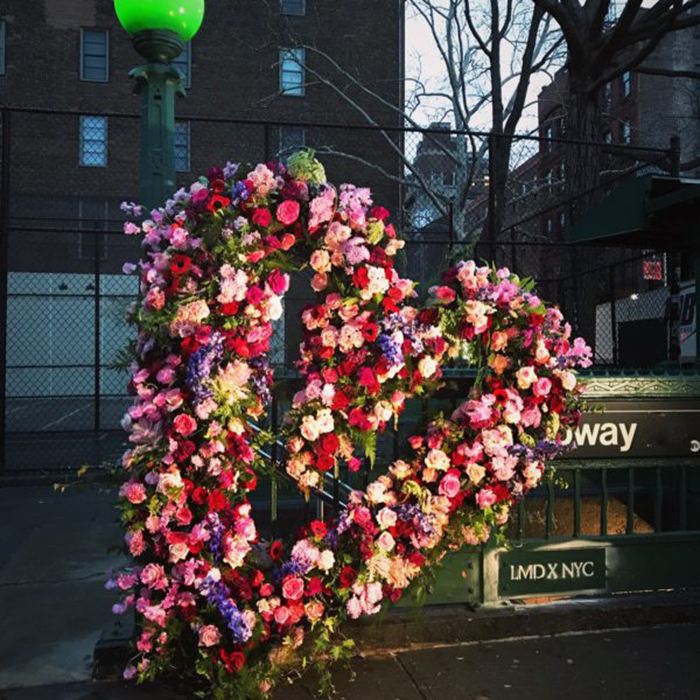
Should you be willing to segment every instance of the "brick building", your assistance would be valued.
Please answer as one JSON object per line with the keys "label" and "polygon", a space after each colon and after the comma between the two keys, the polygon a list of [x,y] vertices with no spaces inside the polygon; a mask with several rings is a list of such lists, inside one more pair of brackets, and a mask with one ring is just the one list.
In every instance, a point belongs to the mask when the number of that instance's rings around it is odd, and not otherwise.
{"label": "brick building", "polygon": [[[21,402],[36,397],[93,397],[94,411],[76,407],[76,418],[46,420],[47,426],[77,429],[117,425],[119,411],[105,408],[105,396],[122,405],[124,377],[107,367],[128,338],[123,313],[135,294],[134,280],[121,275],[122,264],[140,257],[139,243],[111,232],[121,227],[120,202],[139,198],[140,98],[133,94],[128,72],[142,62],[116,17],[112,0],[4,0],[0,5],[0,107],[10,108],[10,234],[8,238],[7,373],[6,397]],[[187,87],[187,98],[177,102],[175,153],[178,185],[187,185],[213,165],[233,160],[253,163],[307,146],[318,150],[332,182],[352,182],[372,186],[377,200],[396,212],[399,202],[399,186],[377,176],[371,164],[399,175],[400,161],[379,134],[351,129],[366,122],[355,105],[369,109],[380,124],[399,125],[397,111],[367,97],[359,85],[366,85],[390,105],[403,105],[403,1],[382,2],[381,21],[377,21],[375,0],[340,3],[330,0],[273,0],[261,3],[244,0],[207,0],[203,26],[176,63]],[[285,315],[289,331],[275,359],[289,362],[298,343],[296,315],[305,301],[305,285],[296,284],[289,295]]]}

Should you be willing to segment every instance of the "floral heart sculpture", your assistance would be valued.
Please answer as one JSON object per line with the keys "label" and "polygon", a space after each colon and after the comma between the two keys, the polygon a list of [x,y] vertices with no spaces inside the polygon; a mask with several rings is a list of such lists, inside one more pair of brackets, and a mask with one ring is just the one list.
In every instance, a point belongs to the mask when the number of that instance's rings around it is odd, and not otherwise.
{"label": "floral heart sculpture", "polygon": [[[122,458],[129,479],[121,486],[119,503],[133,567],[114,575],[109,584],[125,593],[115,612],[135,607],[138,624],[137,653],[124,675],[148,680],[163,671],[200,677],[207,698],[265,697],[279,678],[313,663],[327,684],[327,662],[352,655],[353,643],[339,632],[343,621],[377,613],[385,600],[398,601],[408,586],[433,568],[448,550],[484,542],[507,522],[510,508],[542,480],[546,462],[562,450],[563,427],[578,424],[583,401],[574,368],[590,366],[590,349],[572,334],[557,308],[544,305],[528,282],[509,272],[462,261],[445,272],[424,309],[413,306],[414,284],[398,275],[393,261],[403,246],[383,206],[372,206],[369,189],[328,185],[322,165],[304,151],[285,164],[261,164],[249,171],[231,163],[214,169],[138,224],[126,223],[125,233],[143,236],[144,258],[124,271],[139,274],[141,298],[129,314],[138,331],[130,386],[135,399],[123,421],[132,446]],[[304,383],[283,423],[284,467],[307,495],[321,484],[325,473],[362,468],[356,446],[371,454],[378,434],[402,413],[407,398],[436,389],[445,362],[460,355],[479,369],[472,391],[450,418],[435,417],[423,435],[410,438],[411,458],[396,461],[364,491],[354,491],[343,511],[330,522],[314,521],[286,541],[262,542],[247,498],[269,466],[259,452],[267,434],[252,428],[266,413],[273,377],[268,358],[273,322],[280,318],[290,270],[311,266],[316,300],[301,314],[304,331],[299,367]],[[125,211],[139,215],[139,207],[125,204]]]}

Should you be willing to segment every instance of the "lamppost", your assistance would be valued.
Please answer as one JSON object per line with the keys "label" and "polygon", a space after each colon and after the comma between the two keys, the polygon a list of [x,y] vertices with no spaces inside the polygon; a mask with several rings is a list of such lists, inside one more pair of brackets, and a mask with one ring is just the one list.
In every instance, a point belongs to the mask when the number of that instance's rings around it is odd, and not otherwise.
{"label": "lamppost", "polygon": [[131,71],[130,76],[136,80],[134,91],[142,94],[142,108],[140,173],[141,203],[150,209],[163,203],[175,190],[174,136],[175,124],[175,94],[185,95],[179,73],[169,63],[183,52],[185,44],[199,31],[204,15],[204,0],[114,0],[115,10],[122,27],[131,35],[135,50],[147,60],[146,64]]}

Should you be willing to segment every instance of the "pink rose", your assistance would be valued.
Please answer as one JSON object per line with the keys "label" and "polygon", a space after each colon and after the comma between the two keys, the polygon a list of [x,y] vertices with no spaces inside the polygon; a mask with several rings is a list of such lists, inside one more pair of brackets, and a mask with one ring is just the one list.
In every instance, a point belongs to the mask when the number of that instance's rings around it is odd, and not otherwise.
{"label": "pink rose", "polygon": [[533,391],[536,396],[546,396],[551,390],[552,385],[551,380],[545,377],[543,377],[538,379],[535,383],[533,387]]}
{"label": "pink rose", "polygon": [[485,489],[480,491],[477,495],[476,499],[478,504],[480,508],[484,509],[489,507],[496,502],[496,497],[494,493],[489,489]]}
{"label": "pink rose", "polygon": [[439,494],[452,499],[459,493],[461,484],[460,483],[459,472],[455,469],[449,469],[440,482],[439,489]]}
{"label": "pink rose", "polygon": [[199,646],[209,647],[213,646],[219,642],[220,638],[220,634],[217,628],[213,625],[207,625],[199,629]]}
{"label": "pink rose", "polygon": [[300,206],[298,202],[293,200],[284,200],[278,207],[276,211],[276,219],[286,226],[287,226],[293,223],[299,218]]}
{"label": "pink rose", "polygon": [[162,590],[167,587],[167,580],[164,569],[161,564],[149,563],[144,568],[141,573],[140,578],[142,583],[150,588]]}
{"label": "pink rose", "polygon": [[268,209],[264,208],[256,208],[253,214],[252,219],[253,223],[264,228],[268,227],[271,223],[272,217]]}
{"label": "pink rose", "polygon": [[286,624],[290,619],[290,612],[288,607],[284,606],[280,606],[275,609],[274,614],[274,618],[277,623],[282,626]]}
{"label": "pink rose", "polygon": [[280,273],[279,270],[274,270],[267,279],[267,283],[276,295],[282,295],[289,289],[289,276],[285,274]]}
{"label": "pink rose", "polygon": [[174,420],[174,429],[180,434],[186,437],[194,433],[197,428],[197,424],[194,418],[187,414],[181,413]]}
{"label": "pink rose", "polygon": [[284,597],[290,600],[296,601],[302,597],[304,589],[304,583],[301,578],[293,576],[287,576],[284,581],[282,589]]}

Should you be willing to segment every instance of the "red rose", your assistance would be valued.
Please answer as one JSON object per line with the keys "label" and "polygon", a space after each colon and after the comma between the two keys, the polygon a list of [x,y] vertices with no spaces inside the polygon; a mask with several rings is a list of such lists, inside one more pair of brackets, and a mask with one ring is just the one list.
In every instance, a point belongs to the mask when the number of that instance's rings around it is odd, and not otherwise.
{"label": "red rose", "polygon": [[321,578],[314,577],[309,580],[305,592],[306,596],[311,597],[319,594],[322,590]]}
{"label": "red rose", "polygon": [[239,309],[239,302],[231,302],[227,303],[221,305],[220,309],[222,314],[228,316],[232,316],[237,314]]}
{"label": "red rose", "polygon": [[207,500],[208,494],[207,490],[202,487],[198,487],[194,489],[191,495],[191,499],[195,504],[202,505]]}
{"label": "red rose", "polygon": [[286,226],[290,225],[298,219],[300,210],[300,206],[298,202],[293,200],[286,200],[279,205],[276,211],[276,219]]}
{"label": "red rose", "polygon": [[384,221],[390,217],[390,213],[387,209],[382,206],[376,206],[371,209],[371,217],[379,220]]}
{"label": "red rose", "polygon": [[280,559],[283,552],[283,543],[279,540],[275,540],[270,546],[269,552],[271,559],[276,560]]}
{"label": "red rose", "polygon": [[376,324],[372,323],[367,323],[362,329],[362,335],[365,341],[372,342],[376,340],[378,334],[379,328]]}
{"label": "red rose", "polygon": [[252,219],[253,223],[264,228],[268,227],[272,220],[272,216],[269,210],[265,208],[256,208],[253,214]]}
{"label": "red rose", "polygon": [[334,467],[335,463],[335,459],[327,455],[320,455],[317,460],[316,465],[319,471],[325,472],[330,470]]}
{"label": "red rose", "polygon": [[326,525],[321,521],[318,520],[311,522],[310,527],[312,532],[316,537],[321,538],[325,537],[327,533],[327,529]]}
{"label": "red rose", "polygon": [[321,446],[324,452],[331,454],[335,454],[339,447],[339,440],[335,433],[327,433],[321,440]]}
{"label": "red rose", "polygon": [[200,345],[197,341],[193,336],[188,336],[181,341],[181,349],[183,353],[188,356],[196,352]]}
{"label": "red rose", "polygon": [[228,672],[231,673],[237,673],[241,671],[245,664],[245,656],[243,652],[237,651],[232,652],[229,654],[224,649],[220,649],[220,656],[222,661],[225,665]]}
{"label": "red rose", "polygon": [[290,575],[286,577],[283,583],[282,590],[284,597],[289,600],[295,601],[302,598],[304,589],[304,581],[298,577]]}
{"label": "red rose", "polygon": [[173,424],[176,432],[186,437],[194,433],[197,428],[197,424],[194,418],[188,414],[182,413],[175,417]]}
{"label": "red rose", "polygon": [[368,271],[366,267],[362,267],[357,269],[353,275],[353,281],[355,285],[361,289],[363,289],[367,287],[369,283],[369,278]]}
{"label": "red rose", "polygon": [[211,510],[218,511],[224,509],[227,503],[225,495],[218,489],[211,492],[208,498],[208,505]]}
{"label": "red rose", "polygon": [[341,569],[339,576],[339,583],[341,588],[349,588],[355,581],[357,577],[357,572],[350,566],[346,566]]}
{"label": "red rose", "polygon": [[333,399],[331,407],[333,411],[340,411],[345,409],[350,404],[350,400],[345,393],[341,391],[336,393]]}

